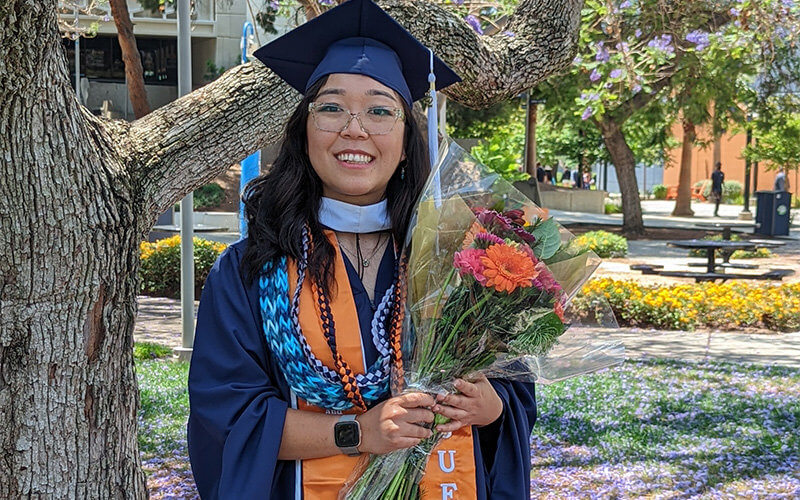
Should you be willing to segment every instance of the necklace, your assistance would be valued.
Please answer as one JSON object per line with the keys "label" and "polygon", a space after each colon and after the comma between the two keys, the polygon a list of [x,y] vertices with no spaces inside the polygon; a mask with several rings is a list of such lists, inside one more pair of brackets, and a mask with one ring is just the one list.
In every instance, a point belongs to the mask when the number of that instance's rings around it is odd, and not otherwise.
{"label": "necklace", "polygon": [[360,243],[360,234],[356,233],[355,244],[356,242],[356,250],[354,252],[340,241],[340,247],[345,250],[346,250],[350,257],[355,257],[355,260],[358,266],[357,272],[360,279],[362,279],[365,268],[369,268],[371,261],[382,247],[383,246],[382,241],[384,233],[379,233],[377,242],[370,255],[366,257],[363,255]]}

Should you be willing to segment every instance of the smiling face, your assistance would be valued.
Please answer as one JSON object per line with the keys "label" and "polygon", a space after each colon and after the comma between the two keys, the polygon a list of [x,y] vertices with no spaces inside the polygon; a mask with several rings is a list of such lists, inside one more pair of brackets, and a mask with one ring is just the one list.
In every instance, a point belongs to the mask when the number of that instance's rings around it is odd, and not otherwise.
{"label": "smiling face", "polygon": [[[309,161],[323,183],[323,196],[357,205],[367,205],[376,203],[383,199],[388,182],[405,156],[404,147],[405,124],[399,119],[390,132],[382,135],[369,134],[362,130],[358,120],[354,118],[340,133],[317,129],[313,116],[309,115],[306,126]],[[335,104],[354,113],[361,113],[362,120],[365,111],[371,108],[403,108],[401,99],[395,91],[367,76],[354,74],[331,74],[317,95],[315,102]]]}

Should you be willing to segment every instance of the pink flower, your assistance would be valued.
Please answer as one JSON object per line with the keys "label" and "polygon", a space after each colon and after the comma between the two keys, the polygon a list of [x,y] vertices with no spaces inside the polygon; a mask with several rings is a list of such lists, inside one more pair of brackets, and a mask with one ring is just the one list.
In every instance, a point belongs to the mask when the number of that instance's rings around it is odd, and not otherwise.
{"label": "pink flower", "polygon": [[454,266],[458,269],[461,276],[470,275],[474,277],[480,284],[485,284],[486,278],[483,274],[485,267],[481,259],[486,255],[485,250],[474,248],[468,248],[454,254]]}
{"label": "pink flower", "polygon": [[560,292],[563,289],[543,262],[539,261],[536,265],[535,268],[538,273],[537,277],[534,280],[534,286],[546,292],[554,295]]}
{"label": "pink flower", "polygon": [[478,248],[484,249],[493,244],[505,244],[505,241],[501,238],[493,234],[486,232],[475,234],[474,240],[475,244],[480,246]]}

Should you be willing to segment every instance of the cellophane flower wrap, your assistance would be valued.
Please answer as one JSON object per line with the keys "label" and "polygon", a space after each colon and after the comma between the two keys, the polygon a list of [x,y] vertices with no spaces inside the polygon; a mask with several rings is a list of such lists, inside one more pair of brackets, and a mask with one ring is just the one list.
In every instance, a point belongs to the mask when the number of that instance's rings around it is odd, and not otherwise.
{"label": "cellophane flower wrap", "polygon": [[[625,353],[620,343],[602,339],[602,331],[617,326],[609,305],[594,301],[592,314],[582,313],[580,319],[571,313],[570,302],[601,261],[594,253],[581,251],[570,244],[573,236],[511,184],[483,166],[452,141],[445,140],[440,151],[439,160],[416,207],[406,243],[409,258],[407,279],[408,295],[406,321],[403,337],[403,371],[393,371],[393,393],[419,391],[434,394],[455,391],[452,381],[479,373],[494,378],[550,383],[605,368],[622,361]],[[350,500],[419,499],[419,486],[429,455],[443,435],[435,433],[415,447],[364,459],[342,489],[340,497]]]}

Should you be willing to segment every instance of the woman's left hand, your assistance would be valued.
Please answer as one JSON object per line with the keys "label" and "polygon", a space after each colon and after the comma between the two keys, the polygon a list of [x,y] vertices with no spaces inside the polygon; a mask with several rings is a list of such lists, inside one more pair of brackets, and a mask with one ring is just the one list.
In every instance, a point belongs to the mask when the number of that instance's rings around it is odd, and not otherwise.
{"label": "woman's left hand", "polygon": [[432,408],[434,412],[450,419],[448,423],[437,425],[436,430],[443,432],[452,432],[462,427],[470,425],[483,426],[490,424],[499,418],[503,411],[503,403],[495,390],[484,375],[480,374],[473,382],[468,382],[462,379],[456,379],[454,385],[460,394],[439,394],[436,398],[437,404]]}

